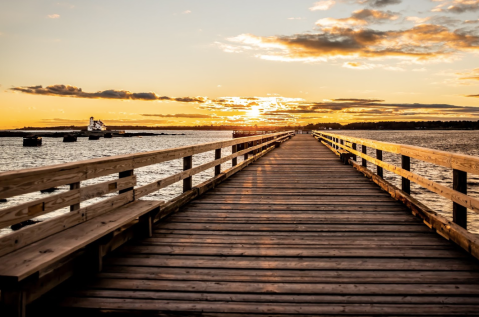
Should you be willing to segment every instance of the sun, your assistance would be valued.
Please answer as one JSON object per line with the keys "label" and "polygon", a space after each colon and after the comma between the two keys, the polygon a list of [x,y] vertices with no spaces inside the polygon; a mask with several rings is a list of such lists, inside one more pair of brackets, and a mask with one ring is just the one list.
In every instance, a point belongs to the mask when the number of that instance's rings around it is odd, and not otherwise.
{"label": "sun", "polygon": [[251,117],[258,117],[261,113],[259,107],[255,106],[257,107],[252,107],[251,109],[247,111],[247,115]]}

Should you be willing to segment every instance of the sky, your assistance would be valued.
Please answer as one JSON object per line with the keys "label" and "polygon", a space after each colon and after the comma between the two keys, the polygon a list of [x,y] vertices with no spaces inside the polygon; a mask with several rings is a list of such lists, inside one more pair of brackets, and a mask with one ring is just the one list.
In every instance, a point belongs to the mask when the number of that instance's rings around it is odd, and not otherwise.
{"label": "sky", "polygon": [[184,125],[293,125],[326,122],[457,120],[479,120],[479,0],[153,0],[98,0],[92,1],[0,0],[0,130],[30,126],[86,125],[91,115],[109,125],[138,125],[161,126]]}

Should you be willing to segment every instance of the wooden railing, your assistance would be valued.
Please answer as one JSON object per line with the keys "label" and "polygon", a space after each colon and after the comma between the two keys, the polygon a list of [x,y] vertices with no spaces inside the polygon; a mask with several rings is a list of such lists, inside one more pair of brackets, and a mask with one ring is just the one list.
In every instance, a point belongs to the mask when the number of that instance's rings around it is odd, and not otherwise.
{"label": "wooden railing", "polygon": [[[292,132],[278,133],[182,147],[178,148],[104,158],[10,172],[0,173],[0,198],[7,198],[69,184],[68,191],[18,205],[0,209],[0,228],[4,228],[56,210],[69,207],[69,212],[42,222],[30,225],[0,237],[0,311],[7,316],[25,316],[26,305],[73,276],[82,276],[101,271],[104,256],[135,237],[152,237],[154,223],[176,211],[182,206],[215,186],[292,137]],[[137,186],[135,169],[176,159],[183,159],[183,171],[143,186]],[[167,202],[138,199],[180,181],[183,181],[183,193]],[[192,156],[212,150],[216,155],[213,161],[194,167]],[[196,174],[214,167],[214,177],[193,187],[192,177]],[[80,182],[117,173],[119,178],[83,187]],[[119,194],[83,207],[82,202],[111,193]],[[222,148],[232,147],[232,154],[222,157]],[[223,171],[220,166],[230,160],[232,167]],[[240,155],[244,156],[243,162],[237,163]],[[244,150],[237,150],[240,144]]]}
{"label": "wooden railing", "polygon": [[[216,177],[221,173],[221,164],[231,160],[234,168],[237,164],[237,158],[242,155],[248,160],[248,153],[256,154],[265,149],[291,136],[293,132],[284,132],[260,136],[256,136],[156,151],[110,157],[9,172],[0,173],[0,198],[7,198],[63,185],[69,185],[71,190],[0,210],[0,228],[4,228],[51,212],[69,206],[72,212],[24,228],[0,237],[0,257],[39,240],[74,226],[175,183],[183,180],[183,192],[193,189],[192,176],[198,173],[214,167]],[[137,168],[183,158],[183,171],[144,186],[136,187],[137,179],[133,172]],[[193,167],[192,156],[200,153],[215,150],[215,161]],[[80,187],[80,182],[108,175],[118,173],[118,179],[84,187]],[[112,197],[85,207],[81,206],[81,202],[115,192],[119,194]],[[232,155],[221,157],[221,149],[232,146]],[[244,150],[237,151],[238,144],[244,144]]]}
{"label": "wooden railing", "polygon": [[[314,131],[313,135],[338,155],[342,155],[346,152],[351,154],[350,163],[359,170],[366,171],[368,161],[376,166],[376,174],[371,176],[373,180],[387,190],[393,186],[383,180],[383,169],[401,176],[401,193],[393,189],[394,194],[401,196],[404,203],[406,199],[409,205],[416,204],[416,208],[427,212],[426,217],[433,216],[425,222],[430,226],[435,227],[438,232],[451,238],[454,234],[451,229],[462,236],[466,235],[467,241],[455,241],[475,256],[479,257],[479,250],[470,249],[479,247],[477,237],[467,232],[467,208],[479,214],[479,199],[467,195],[467,172],[479,176],[479,158],[471,156],[447,152],[409,145],[389,143],[319,131]],[[453,202],[453,223],[447,220],[409,196],[411,191],[411,181]],[[453,179],[453,189],[412,172],[411,171],[411,158],[452,169]],[[401,167],[382,161],[383,151],[396,154],[401,156]],[[376,153],[376,158],[368,155],[368,149],[374,149]],[[355,162],[357,157],[362,157],[361,166]],[[361,144],[361,153],[356,147]],[[437,224],[430,224],[436,220]]]}

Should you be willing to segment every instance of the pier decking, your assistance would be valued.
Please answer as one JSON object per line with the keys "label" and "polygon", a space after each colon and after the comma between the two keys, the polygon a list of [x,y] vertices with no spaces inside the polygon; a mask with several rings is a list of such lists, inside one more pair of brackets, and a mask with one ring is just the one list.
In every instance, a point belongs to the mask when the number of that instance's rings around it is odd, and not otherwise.
{"label": "pier decking", "polygon": [[134,315],[177,316],[278,316],[367,315],[409,316],[479,315],[479,267],[473,257],[436,233],[401,203],[395,200],[385,191],[348,165],[343,165],[336,155],[310,135],[298,135],[213,189],[198,197],[155,226],[151,237],[131,241],[104,259],[102,271],[90,281],[65,288],[47,297],[32,314],[59,311],[65,316],[91,316],[102,313]]}

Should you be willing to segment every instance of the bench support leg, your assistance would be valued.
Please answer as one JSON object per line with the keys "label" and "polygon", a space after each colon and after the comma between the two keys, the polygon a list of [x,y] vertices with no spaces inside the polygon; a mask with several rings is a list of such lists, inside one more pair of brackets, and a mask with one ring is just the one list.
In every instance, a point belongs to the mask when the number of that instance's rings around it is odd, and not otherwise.
{"label": "bench support leg", "polygon": [[144,215],[139,218],[139,226],[138,230],[137,235],[142,238],[148,238],[153,236],[153,222],[154,218],[151,212]]}
{"label": "bench support leg", "polygon": [[10,317],[26,317],[26,293],[21,290],[10,290],[6,289],[2,291],[2,303],[4,307],[6,314],[1,316]]}

